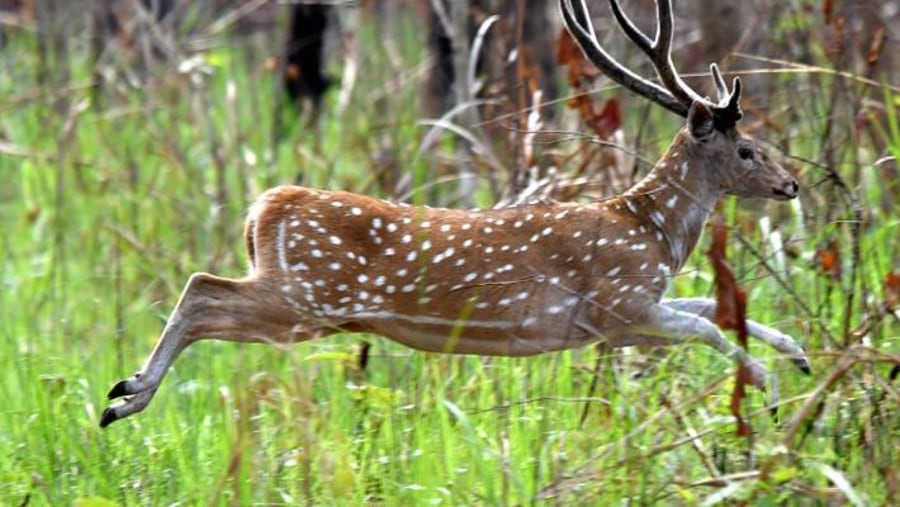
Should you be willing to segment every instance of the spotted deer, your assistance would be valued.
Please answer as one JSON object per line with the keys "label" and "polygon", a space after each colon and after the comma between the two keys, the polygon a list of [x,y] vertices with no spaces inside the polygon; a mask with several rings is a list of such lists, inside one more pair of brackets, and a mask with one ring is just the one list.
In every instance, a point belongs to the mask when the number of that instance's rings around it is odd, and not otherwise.
{"label": "spotted deer", "polygon": [[[190,278],[152,354],[137,374],[114,385],[108,397],[126,399],[104,410],[101,427],[142,410],[149,404],[169,367],[184,349],[201,338],[285,344],[343,332],[372,332],[421,351],[496,356],[525,356],[574,348],[601,341],[612,347],[635,345],[670,345],[699,340],[748,368],[753,385],[769,391],[771,403],[777,400],[776,382],[761,363],[729,341],[711,321],[717,302],[701,298],[661,299],[672,277],[682,268],[695,246],[715,201],[726,195],[787,200],[797,197],[799,183],[736,126],[741,117],[739,77],[730,92],[716,65],[710,66],[719,101],[702,97],[683,82],[671,64],[672,20],[671,0],[659,0],[657,34],[653,40],[636,28],[614,0],[611,10],[627,36],[652,59],[662,86],[633,74],[600,47],[583,0],[560,0],[565,25],[591,63],[616,82],[685,118],[687,122],[646,177],[620,196],[589,203],[539,203],[479,211],[416,207],[351,193],[283,185],[265,192],[249,211],[245,232],[250,275],[234,280],[197,272]],[[748,334],[788,356],[803,372],[810,370],[805,354],[790,336],[751,320]]]}

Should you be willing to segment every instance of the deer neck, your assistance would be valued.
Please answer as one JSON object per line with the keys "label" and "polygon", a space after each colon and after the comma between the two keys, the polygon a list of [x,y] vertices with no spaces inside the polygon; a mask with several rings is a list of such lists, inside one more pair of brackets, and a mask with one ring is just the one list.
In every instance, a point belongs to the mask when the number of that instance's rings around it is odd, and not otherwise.
{"label": "deer neck", "polygon": [[687,139],[688,133],[683,129],[676,137],[668,150],[658,161],[648,175],[623,194],[621,198],[627,208],[638,216],[642,223],[650,225],[651,232],[660,240],[668,244],[670,255],[669,263],[674,273],[679,271],[697,244],[704,225],[717,200],[723,196],[723,190],[708,176],[715,163]]}

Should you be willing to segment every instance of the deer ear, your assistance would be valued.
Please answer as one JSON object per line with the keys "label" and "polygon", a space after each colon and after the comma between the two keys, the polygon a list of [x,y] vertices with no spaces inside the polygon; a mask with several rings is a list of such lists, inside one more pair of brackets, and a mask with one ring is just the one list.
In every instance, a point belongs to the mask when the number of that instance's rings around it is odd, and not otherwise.
{"label": "deer ear", "polygon": [[713,132],[715,128],[715,121],[712,113],[706,105],[698,101],[694,101],[689,108],[687,119],[688,129],[691,136],[698,141],[705,142]]}

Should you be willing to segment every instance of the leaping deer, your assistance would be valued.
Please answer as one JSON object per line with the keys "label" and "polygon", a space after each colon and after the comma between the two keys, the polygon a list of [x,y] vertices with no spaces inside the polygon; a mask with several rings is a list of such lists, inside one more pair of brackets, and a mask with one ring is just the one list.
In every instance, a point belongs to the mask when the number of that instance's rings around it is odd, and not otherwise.
{"label": "leaping deer", "polygon": [[[775,380],[760,363],[728,340],[710,320],[717,302],[703,298],[661,299],[672,276],[678,273],[695,247],[713,204],[725,194],[786,200],[796,198],[799,184],[755,142],[739,133],[741,80],[735,78],[730,92],[716,65],[710,66],[719,101],[713,102],[685,85],[670,61],[673,30],[671,0],[657,0],[658,30],[653,40],[636,28],[614,0],[610,1],[613,14],[627,36],[652,60],[663,87],[634,74],[608,55],[599,44],[583,0],[559,0],[565,25],[589,60],[614,81],[687,119],[685,125],[647,176],[620,196],[590,203],[543,203],[480,211],[412,207],[352,193],[286,186],[269,189],[248,212],[245,235],[251,273],[237,281],[200,272],[191,276],[153,352],[139,373],[114,385],[108,398],[127,397],[103,411],[101,427],[140,411],[148,405],[176,356],[195,341],[208,338],[246,342],[292,343],[341,332],[372,332],[416,349],[436,352],[501,356],[524,356],[572,348],[603,340],[612,348],[633,345],[671,345],[697,339],[748,367],[754,386],[769,390],[772,402],[778,399]],[[748,322],[749,334],[791,358],[803,372],[810,369],[804,352],[792,338],[760,323]]]}

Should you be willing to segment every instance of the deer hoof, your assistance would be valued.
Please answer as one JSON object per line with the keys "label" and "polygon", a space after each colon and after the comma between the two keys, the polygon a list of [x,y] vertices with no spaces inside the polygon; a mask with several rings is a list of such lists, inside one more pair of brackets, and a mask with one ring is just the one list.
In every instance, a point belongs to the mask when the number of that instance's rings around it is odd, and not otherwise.
{"label": "deer hoof", "polygon": [[806,357],[796,357],[791,359],[795,366],[805,374],[807,375],[811,375],[811,367]]}
{"label": "deer hoof", "polygon": [[108,399],[113,399],[130,394],[134,394],[128,387],[128,380],[122,380],[115,384],[108,394]]}
{"label": "deer hoof", "polygon": [[104,428],[119,418],[114,407],[107,407],[102,414],[99,425],[102,428]]}

